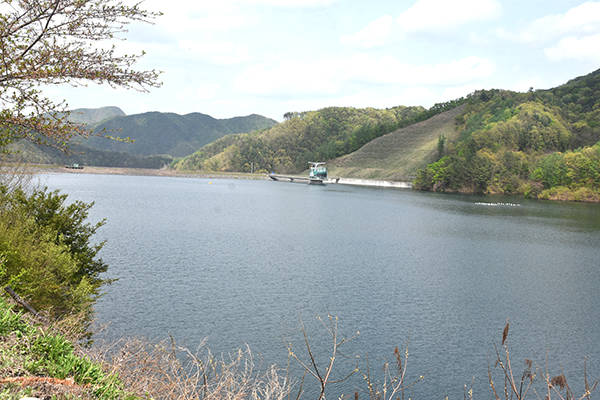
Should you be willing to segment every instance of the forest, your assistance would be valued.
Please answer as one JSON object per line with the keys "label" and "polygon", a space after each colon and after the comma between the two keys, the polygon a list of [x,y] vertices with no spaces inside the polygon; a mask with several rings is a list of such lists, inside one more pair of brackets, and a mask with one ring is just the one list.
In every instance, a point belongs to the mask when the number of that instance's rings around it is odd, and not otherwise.
{"label": "forest", "polygon": [[286,113],[284,122],[273,127],[249,134],[228,135],[205,146],[195,153],[172,164],[175,169],[203,171],[244,172],[259,171],[263,172],[296,173],[306,170],[308,161],[325,161],[354,152],[367,143],[390,132],[427,119],[433,116],[462,104],[466,99],[460,99],[450,102],[438,104],[427,110],[422,107],[408,107],[400,106],[387,109],[336,107],[325,108],[315,111]]}
{"label": "forest", "polygon": [[548,90],[530,90],[525,93],[496,89],[475,91],[466,97],[435,105],[428,110],[421,107],[396,107],[384,110],[331,107],[315,111],[285,113],[284,122],[273,127],[249,134],[227,135],[203,147],[195,153],[170,165],[175,169],[202,171],[299,173],[307,169],[307,161],[330,161],[356,151],[367,143],[391,132],[425,120],[463,104],[465,108],[455,119],[456,140],[447,141],[445,137],[438,142],[438,160],[418,171],[413,187],[421,190],[453,192],[516,194],[532,198],[585,201],[600,201],[600,70]]}
{"label": "forest", "polygon": [[438,191],[519,194],[532,198],[586,201],[598,201],[600,184],[600,125],[600,70],[586,76],[575,79],[557,88],[519,93],[501,90],[480,90],[469,96],[466,108],[456,119],[456,127],[460,133],[457,141],[448,145],[438,161],[419,171],[413,186],[418,189]]}

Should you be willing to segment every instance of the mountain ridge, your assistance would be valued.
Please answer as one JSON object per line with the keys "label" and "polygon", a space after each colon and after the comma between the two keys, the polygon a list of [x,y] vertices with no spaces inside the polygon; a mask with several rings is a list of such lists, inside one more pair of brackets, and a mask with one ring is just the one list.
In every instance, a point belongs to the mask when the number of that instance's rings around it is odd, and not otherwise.
{"label": "mountain ridge", "polygon": [[95,137],[82,141],[83,145],[100,150],[123,151],[134,155],[145,156],[161,154],[176,157],[183,157],[197,151],[200,147],[228,134],[246,133],[274,126],[277,121],[255,114],[224,119],[216,119],[209,115],[197,112],[182,115],[171,112],[167,113],[155,111],[137,114],[113,116],[90,126],[94,134],[99,134],[104,129],[114,136],[133,139],[134,143],[127,143]]}

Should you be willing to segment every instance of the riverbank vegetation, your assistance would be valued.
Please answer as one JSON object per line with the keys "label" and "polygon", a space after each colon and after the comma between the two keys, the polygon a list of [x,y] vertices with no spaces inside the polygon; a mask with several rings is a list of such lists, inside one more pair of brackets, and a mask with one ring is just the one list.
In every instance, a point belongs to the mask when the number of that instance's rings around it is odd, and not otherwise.
{"label": "riverbank vegetation", "polygon": [[27,163],[42,165],[69,165],[75,163],[85,166],[124,168],[160,169],[167,166],[173,161],[173,157],[166,155],[153,155],[145,156],[137,155],[122,151],[117,151],[101,150],[79,144],[71,144],[69,147],[70,153],[66,154],[62,150],[50,147],[40,147],[24,140],[21,140],[6,147],[11,153],[4,155],[4,160],[9,163],[21,162],[25,157]]}
{"label": "riverbank vegetation", "polygon": [[416,189],[442,191],[519,194],[534,198],[585,201],[600,201],[600,70],[586,76],[578,78],[554,89],[518,93],[500,90],[482,90],[471,95],[465,109],[456,119],[459,138],[449,144],[442,158],[419,171],[415,184]]}
{"label": "riverbank vegetation", "polygon": [[[409,343],[390,352],[392,358],[383,361],[383,366],[368,359],[368,354],[349,356],[340,349],[354,338],[338,336],[338,320],[332,316],[321,321],[331,340],[331,353],[325,358],[311,348],[311,335],[300,321],[306,343],[297,348],[287,343],[289,359],[299,367],[299,375],[290,375],[290,365],[284,368],[273,365],[262,368],[248,348],[225,356],[214,356],[202,343],[195,353],[171,340],[153,341],[141,338],[128,338],[99,344],[92,348],[80,347],[78,338],[64,321],[43,322],[19,311],[18,306],[2,294],[0,298],[0,399],[19,399],[26,396],[56,399],[202,399],[206,400],[245,399],[282,400],[287,399],[324,398],[386,400],[404,398],[415,385],[427,385],[427,373],[409,371]],[[499,347],[494,343],[495,355],[488,364],[488,371],[480,373],[490,382],[490,393],[474,393],[472,385],[464,384],[464,398],[492,397],[497,400],[539,398],[543,395],[547,400],[590,399],[599,382],[588,379],[586,368],[579,380],[584,386],[576,390],[570,386],[564,371],[557,375],[551,374],[548,365],[539,365],[530,359],[516,365],[509,355],[507,322]],[[355,387],[344,383],[354,374],[361,383]]]}
{"label": "riverbank vegetation", "polygon": [[100,294],[103,286],[111,283],[111,279],[102,276],[109,266],[97,256],[104,243],[92,243],[92,237],[103,223],[91,224],[87,221],[89,210],[93,205],[77,201],[68,204],[66,194],[26,185],[27,174],[11,171],[5,167],[1,169],[3,179],[13,176],[10,183],[0,182],[0,287],[9,286],[28,301],[35,309],[48,313],[52,319],[70,315],[81,315],[81,320],[78,326],[82,334],[91,334],[88,330],[93,317],[93,304]]}

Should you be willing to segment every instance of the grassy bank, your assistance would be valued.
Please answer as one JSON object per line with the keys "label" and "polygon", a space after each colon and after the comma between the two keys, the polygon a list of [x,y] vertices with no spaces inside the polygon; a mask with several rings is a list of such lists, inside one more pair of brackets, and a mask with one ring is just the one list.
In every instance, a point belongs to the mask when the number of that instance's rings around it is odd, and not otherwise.
{"label": "grassy bank", "polygon": [[[0,296],[0,399],[20,399],[27,397],[59,400],[84,399],[126,399],[285,400],[307,398],[304,387],[310,380],[318,389],[309,397],[320,400],[328,398],[386,400],[404,398],[404,392],[415,385],[427,385],[426,373],[412,380],[407,379],[408,351],[408,340],[405,348],[395,348],[390,360],[381,365],[369,365],[369,357],[356,357],[351,368],[342,368],[342,348],[354,338],[338,337],[338,318],[330,317],[321,321],[332,340],[331,357],[319,363],[320,356],[312,352],[310,334],[300,320],[305,339],[304,345],[294,349],[288,344],[289,361],[300,365],[304,375],[290,378],[289,371],[280,371],[274,365],[261,370],[259,361],[257,366],[249,349],[220,357],[213,356],[203,345],[194,353],[170,339],[156,342],[140,338],[129,338],[96,345],[91,349],[78,346],[77,337],[69,337],[69,327],[77,321],[67,320],[49,325],[19,312],[19,306]],[[514,362],[509,355],[508,341],[509,323],[506,323],[500,344],[494,343],[496,358],[489,361],[486,374],[489,378],[490,392],[473,394],[472,387],[464,386],[464,399],[487,398],[498,400],[519,400],[542,398],[560,400],[576,400],[591,399],[599,380],[589,381],[584,367],[584,387],[576,393],[572,390],[563,371],[558,375],[552,376],[547,365],[539,365],[530,359]],[[341,393],[335,379],[356,374],[363,379],[363,385],[354,389],[352,393]]]}
{"label": "grassy bank", "polygon": [[90,399],[112,400],[121,399],[133,400],[138,399],[251,399],[282,400],[287,397],[289,387],[284,379],[278,376],[274,366],[263,371],[256,368],[250,350],[240,351],[225,358],[214,357],[207,349],[193,353],[170,340],[157,342],[138,338],[132,338],[96,344],[91,348],[80,346],[78,337],[69,335],[70,327],[77,324],[77,318],[70,318],[57,323],[49,324],[22,313],[18,305],[0,295],[0,400],[17,400],[26,397],[57,400]]}
{"label": "grassy bank", "polygon": [[93,361],[84,351],[65,335],[68,326],[78,322],[65,320],[65,324],[53,325],[43,324],[19,312],[16,306],[0,297],[0,399],[17,399],[29,396],[34,396],[40,398],[125,399],[134,397],[130,395],[116,373],[107,372],[101,363]]}

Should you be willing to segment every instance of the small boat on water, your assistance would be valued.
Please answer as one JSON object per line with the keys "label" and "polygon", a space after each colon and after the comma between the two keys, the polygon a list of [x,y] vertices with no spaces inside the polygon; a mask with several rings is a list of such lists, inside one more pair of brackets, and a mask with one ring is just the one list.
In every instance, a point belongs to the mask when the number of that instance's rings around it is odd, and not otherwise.
{"label": "small boat on water", "polygon": [[315,185],[324,185],[324,182],[328,180],[326,162],[309,162],[310,166],[309,173],[309,177],[295,176],[277,175],[273,173],[269,174],[269,178],[275,181],[285,181],[301,183],[306,183]]}
{"label": "small boat on water", "polygon": [[309,173],[309,184],[324,184],[323,181],[327,179],[327,167],[325,166],[326,162],[309,162],[310,166]]}
{"label": "small boat on water", "polygon": [[78,165],[80,164],[75,163],[74,164],[66,165],[65,164],[65,168],[70,169],[83,169],[83,166]]}

